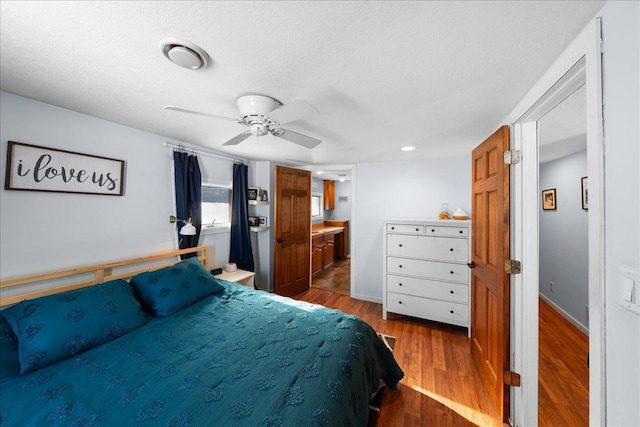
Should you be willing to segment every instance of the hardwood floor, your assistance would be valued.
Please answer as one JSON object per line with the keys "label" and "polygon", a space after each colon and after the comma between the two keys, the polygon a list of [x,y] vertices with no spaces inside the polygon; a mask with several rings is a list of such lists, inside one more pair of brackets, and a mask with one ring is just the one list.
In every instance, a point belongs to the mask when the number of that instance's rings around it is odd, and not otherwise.
{"label": "hardwood floor", "polygon": [[[501,426],[502,424],[473,364],[469,348],[469,340],[464,329],[418,319],[390,314],[387,322],[381,319],[381,305],[353,299],[346,295],[317,288],[313,288],[295,298],[327,306],[357,315],[370,324],[376,331],[396,337],[394,354],[405,374],[396,391],[385,390],[377,423],[378,427],[401,426]],[[588,348],[588,337],[572,325],[541,299],[540,307],[539,426],[588,426],[588,367],[586,363]]]}
{"label": "hardwood floor", "polygon": [[558,313],[548,303],[540,299],[540,323],[539,344],[540,348],[539,367],[539,426],[589,426],[589,377],[587,359],[589,341],[587,336]]}
{"label": "hardwood floor", "polygon": [[312,287],[309,291],[297,296],[296,299],[320,304],[359,316],[377,331],[397,338],[394,350],[394,356],[405,373],[405,377],[400,383],[397,390],[385,390],[377,423],[378,427],[451,426],[502,426],[501,420],[488,395],[473,364],[469,347],[469,340],[464,329],[402,316],[390,315],[388,320],[382,320],[382,305],[353,299],[345,295]]}
{"label": "hardwood floor", "polygon": [[328,290],[340,293],[346,295],[350,295],[350,271],[351,265],[350,258],[346,258],[344,259],[336,259],[333,265],[320,273],[312,279],[312,287]]}

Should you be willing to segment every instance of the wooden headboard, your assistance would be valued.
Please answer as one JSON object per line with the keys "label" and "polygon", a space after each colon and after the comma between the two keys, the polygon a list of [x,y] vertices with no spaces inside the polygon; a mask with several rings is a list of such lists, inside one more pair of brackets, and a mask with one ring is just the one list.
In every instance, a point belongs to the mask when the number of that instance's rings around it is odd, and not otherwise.
{"label": "wooden headboard", "polygon": [[[178,256],[182,254],[195,253],[204,266],[208,271],[208,246],[198,246],[191,248],[172,251],[117,261],[38,274],[8,279],[0,280],[0,307],[14,304],[24,300],[59,293],[90,286],[112,280],[119,279],[128,279],[142,272],[155,270],[175,264]],[[36,290],[26,290],[25,292],[13,293],[9,296],[4,296],[6,289],[59,279],[68,279],[73,280],[73,276],[84,275],[84,279],[72,283],[54,286]],[[126,271],[114,273],[114,269],[127,269]],[[161,262],[150,266],[149,262]],[[86,275],[93,275],[89,280]]]}

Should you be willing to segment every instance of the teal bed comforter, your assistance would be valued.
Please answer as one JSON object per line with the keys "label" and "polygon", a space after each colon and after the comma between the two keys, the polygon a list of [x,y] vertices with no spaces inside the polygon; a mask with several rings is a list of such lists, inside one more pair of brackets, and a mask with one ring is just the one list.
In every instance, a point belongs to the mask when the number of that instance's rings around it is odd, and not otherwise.
{"label": "teal bed comforter", "polygon": [[357,317],[334,310],[251,289],[232,282],[221,281],[226,290],[166,317],[153,317],[143,326],[116,339],[72,357],[34,371],[3,380],[0,384],[0,426],[232,426],[363,426],[367,424],[369,395],[377,389],[381,378],[394,389],[403,375],[393,356],[370,326]]}

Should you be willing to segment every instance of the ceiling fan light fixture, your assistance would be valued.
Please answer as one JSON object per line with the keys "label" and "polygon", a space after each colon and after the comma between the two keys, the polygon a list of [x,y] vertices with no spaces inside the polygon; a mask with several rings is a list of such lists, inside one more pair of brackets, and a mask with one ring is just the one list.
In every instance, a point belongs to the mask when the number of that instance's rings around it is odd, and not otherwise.
{"label": "ceiling fan light fixture", "polygon": [[209,62],[209,56],[203,49],[191,42],[186,40],[174,37],[167,37],[160,40],[161,49],[166,58],[175,64],[187,69],[196,70],[206,68]]}
{"label": "ceiling fan light fixture", "polygon": [[416,147],[412,146],[406,146],[401,148],[402,151],[412,151],[416,149]]}
{"label": "ceiling fan light fixture", "polygon": [[246,95],[238,98],[237,101],[237,106],[241,113],[242,117],[247,117],[254,116],[258,117],[262,116],[266,116],[271,112],[282,105],[279,101],[267,96],[257,95]]}
{"label": "ceiling fan light fixture", "polygon": [[269,131],[268,130],[267,126],[266,126],[262,124],[252,124],[250,128],[250,133],[257,137],[267,135]]}
{"label": "ceiling fan light fixture", "polygon": [[309,149],[314,149],[322,140],[287,129],[280,128],[279,125],[305,119],[319,113],[317,109],[302,99],[296,99],[284,105],[274,98],[262,95],[245,95],[238,98],[237,102],[241,115],[240,119],[235,119],[228,117],[191,110],[167,104],[164,108],[169,110],[232,121],[250,128],[221,144],[225,146],[236,145],[253,135],[257,137],[269,134]]}

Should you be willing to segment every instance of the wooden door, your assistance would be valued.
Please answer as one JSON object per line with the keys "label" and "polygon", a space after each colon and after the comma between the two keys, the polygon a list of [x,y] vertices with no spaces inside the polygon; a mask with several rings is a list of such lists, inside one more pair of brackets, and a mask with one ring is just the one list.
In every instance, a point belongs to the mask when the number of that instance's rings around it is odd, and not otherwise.
{"label": "wooden door", "polygon": [[277,294],[288,296],[295,296],[309,289],[310,281],[310,256],[311,196],[311,173],[307,171],[277,166],[275,176],[274,219],[275,228],[274,235],[274,289]]}
{"label": "wooden door", "polygon": [[509,149],[509,128],[505,125],[472,151],[472,260],[475,266],[471,271],[471,349],[473,358],[485,385],[495,405],[506,423],[509,415],[509,389],[504,383],[504,372],[509,370],[509,278],[504,269],[504,263],[509,257],[509,166],[503,162],[503,152]]}

